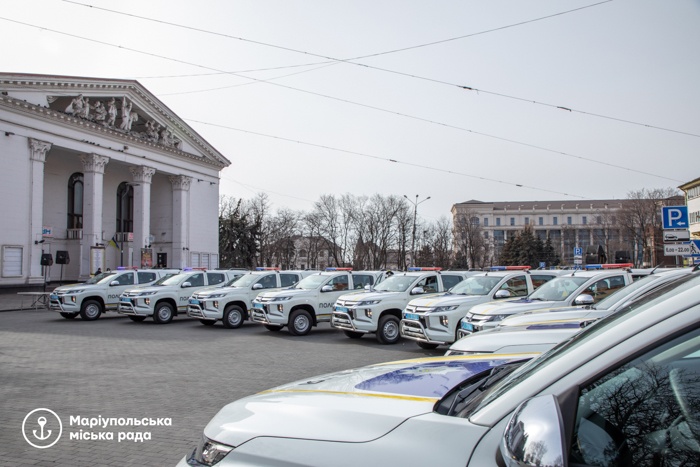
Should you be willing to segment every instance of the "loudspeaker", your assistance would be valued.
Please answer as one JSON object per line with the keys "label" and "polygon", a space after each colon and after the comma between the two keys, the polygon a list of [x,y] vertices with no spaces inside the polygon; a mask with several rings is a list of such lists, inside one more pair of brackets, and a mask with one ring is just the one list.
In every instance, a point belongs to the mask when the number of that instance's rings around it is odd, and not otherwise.
{"label": "loudspeaker", "polygon": [[69,264],[70,260],[69,256],[69,252],[64,250],[57,250],[56,253],[56,264]]}
{"label": "loudspeaker", "polygon": [[53,265],[53,258],[51,254],[49,253],[43,253],[41,256],[41,265],[44,266],[49,266]]}

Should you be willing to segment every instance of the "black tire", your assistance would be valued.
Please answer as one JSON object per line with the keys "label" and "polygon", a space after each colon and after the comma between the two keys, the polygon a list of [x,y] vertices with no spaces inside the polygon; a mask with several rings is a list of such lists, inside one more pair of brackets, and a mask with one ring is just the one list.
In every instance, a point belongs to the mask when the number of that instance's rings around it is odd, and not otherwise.
{"label": "black tire", "polygon": [[269,325],[264,325],[267,330],[273,332],[280,332],[283,326],[275,325],[271,325],[267,324]]}
{"label": "black tire", "polygon": [[224,327],[231,329],[235,329],[240,328],[246,318],[245,313],[240,306],[236,305],[230,305],[225,311],[223,317],[223,323]]}
{"label": "black tire", "polygon": [[154,322],[161,324],[166,324],[171,322],[174,316],[173,308],[171,304],[167,302],[161,302],[157,303],[154,311],[153,318]]}
{"label": "black tire", "polygon": [[213,326],[216,322],[216,320],[214,319],[199,319],[200,323],[207,326]]}
{"label": "black tire", "polygon": [[288,326],[290,334],[297,336],[302,336],[307,335],[310,331],[313,324],[313,320],[311,314],[305,310],[301,309],[295,311],[291,313]]}
{"label": "black tire", "polygon": [[80,315],[83,320],[90,321],[98,319],[102,313],[102,308],[101,304],[97,301],[93,300],[86,300],[82,303],[81,308]]}
{"label": "black tire", "polygon": [[438,347],[438,344],[429,343],[423,342],[417,342],[418,346],[423,349],[430,350],[434,349]]}
{"label": "black tire", "polygon": [[146,316],[137,316],[129,315],[128,318],[133,321],[136,322],[141,322],[145,320],[146,318]]}
{"label": "black tire", "polygon": [[346,336],[353,339],[357,339],[361,338],[364,334],[359,332],[344,330],[346,331],[343,331]]}
{"label": "black tire", "polygon": [[71,320],[75,318],[76,318],[79,313],[75,312],[60,312],[60,314],[63,318]]}
{"label": "black tire", "polygon": [[395,344],[400,339],[399,324],[400,322],[398,318],[392,315],[385,315],[380,318],[378,327],[376,334],[377,339],[381,344],[386,345]]}

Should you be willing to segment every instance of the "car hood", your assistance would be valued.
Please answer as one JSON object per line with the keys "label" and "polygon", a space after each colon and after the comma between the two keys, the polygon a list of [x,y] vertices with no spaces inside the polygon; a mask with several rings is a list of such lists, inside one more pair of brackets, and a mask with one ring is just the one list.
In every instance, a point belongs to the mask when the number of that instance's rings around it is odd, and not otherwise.
{"label": "car hood", "polygon": [[460,305],[464,303],[476,303],[484,300],[488,300],[489,296],[479,295],[442,294],[441,294],[412,299],[409,303],[411,306],[422,307],[449,306],[456,305]]}
{"label": "car hood", "polygon": [[513,314],[531,310],[563,306],[563,302],[547,301],[523,299],[516,299],[518,300],[490,302],[473,307],[470,312],[474,314],[485,315],[492,315]]}
{"label": "car hood", "polygon": [[273,291],[269,291],[258,294],[258,299],[262,298],[284,296],[290,296],[292,297],[302,295],[313,294],[319,291],[316,289],[300,289],[288,288],[280,290]]}
{"label": "car hood", "polygon": [[53,293],[65,292],[70,290],[79,289],[89,288],[93,288],[98,284],[73,283],[75,284],[70,284],[59,286],[55,288],[54,287]]}
{"label": "car hood", "polygon": [[612,312],[609,310],[600,310],[578,307],[567,307],[567,308],[548,310],[538,310],[521,313],[517,315],[506,318],[500,322],[499,327],[513,327],[537,325],[546,325],[550,324],[555,325],[559,323],[572,323],[576,322],[581,323],[591,322],[604,317]]}
{"label": "car hood", "polygon": [[206,427],[204,433],[208,438],[224,444],[235,446],[258,436],[295,438],[343,442],[365,442],[382,436],[413,416],[431,412],[436,402],[451,389],[472,376],[508,362],[533,357],[532,353],[531,354],[487,355],[422,358],[376,365],[319,376],[277,387],[237,401],[222,408]]}
{"label": "car hood", "polygon": [[382,292],[371,291],[367,292],[358,292],[341,295],[338,300],[343,301],[349,301],[353,302],[360,301],[364,301],[379,300],[401,296],[407,295],[407,292]]}
{"label": "car hood", "polygon": [[457,341],[450,346],[450,351],[477,352],[493,352],[506,347],[512,348],[541,345],[541,350],[545,350],[545,346],[549,348],[569,337],[582,329],[578,326],[574,326],[558,325],[560,326],[542,327],[537,326],[529,327],[500,327],[487,331],[471,334]]}

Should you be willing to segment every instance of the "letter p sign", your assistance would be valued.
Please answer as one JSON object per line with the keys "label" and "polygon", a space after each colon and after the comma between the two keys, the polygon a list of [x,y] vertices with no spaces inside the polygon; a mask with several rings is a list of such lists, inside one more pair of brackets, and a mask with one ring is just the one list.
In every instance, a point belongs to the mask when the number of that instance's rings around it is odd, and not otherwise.
{"label": "letter p sign", "polygon": [[663,229],[688,229],[688,215],[687,206],[662,206]]}

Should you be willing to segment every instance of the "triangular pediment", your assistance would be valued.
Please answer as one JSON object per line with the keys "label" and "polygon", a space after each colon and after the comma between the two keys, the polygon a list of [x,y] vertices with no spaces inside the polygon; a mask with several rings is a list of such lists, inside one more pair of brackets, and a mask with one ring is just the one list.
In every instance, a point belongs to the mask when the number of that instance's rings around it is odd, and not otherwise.
{"label": "triangular pediment", "polygon": [[221,169],[231,164],[228,160],[179,117],[137,81],[129,80],[8,73],[0,73],[0,103],[25,112],[34,112],[43,118],[56,119],[68,124],[75,124],[87,131],[92,131],[122,139],[130,144],[143,144],[190,160],[196,159]]}

